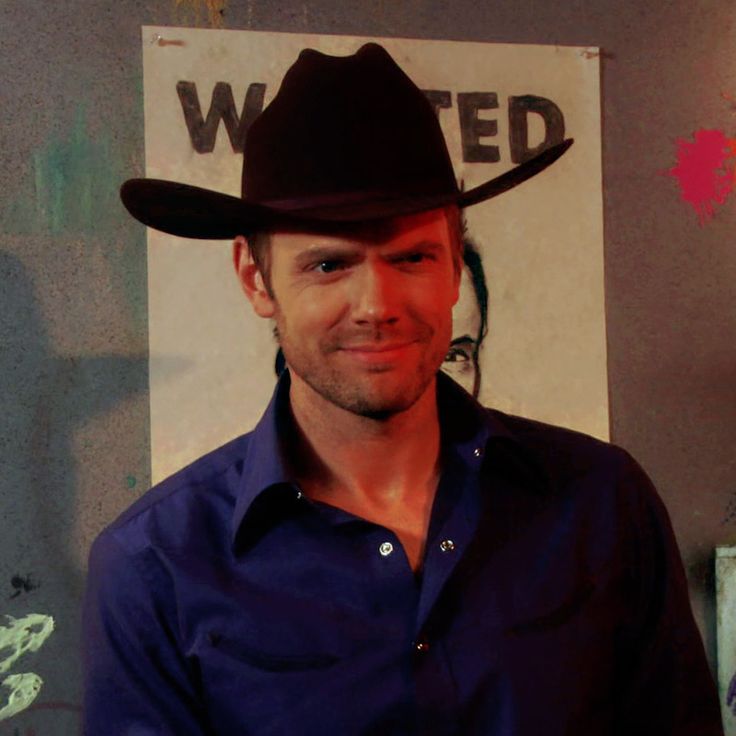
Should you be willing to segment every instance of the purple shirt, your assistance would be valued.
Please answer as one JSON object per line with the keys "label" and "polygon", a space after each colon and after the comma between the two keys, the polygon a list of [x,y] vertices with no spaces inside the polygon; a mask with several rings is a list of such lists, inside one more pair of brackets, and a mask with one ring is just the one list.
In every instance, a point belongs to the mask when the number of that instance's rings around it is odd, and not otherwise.
{"label": "purple shirt", "polygon": [[444,468],[432,512],[421,575],[415,575],[393,531],[302,495],[291,479],[284,446],[292,428],[287,371],[255,430],[212,452],[149,491],[98,536],[92,548],[84,612],[85,726],[87,736],[312,736],[474,736],[635,736],[709,736],[722,733],[716,693],[690,608],[685,577],[666,511],[645,474],[625,451],[571,431],[485,409],[444,375],[437,378]]}

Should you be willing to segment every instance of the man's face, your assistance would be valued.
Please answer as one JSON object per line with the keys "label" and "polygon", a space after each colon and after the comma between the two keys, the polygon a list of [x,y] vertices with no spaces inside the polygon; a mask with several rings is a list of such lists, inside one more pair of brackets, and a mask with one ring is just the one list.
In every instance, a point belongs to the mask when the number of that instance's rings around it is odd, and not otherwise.
{"label": "man's face", "polygon": [[455,271],[452,240],[444,210],[394,218],[346,235],[275,232],[271,237],[270,274],[273,298],[260,293],[254,305],[258,314],[275,319],[281,346],[296,389],[310,391],[345,410],[365,416],[386,417],[411,407],[430,386],[448,351],[452,330],[452,308],[458,298],[459,276]]}
{"label": "man's face", "polygon": [[478,349],[478,338],[481,321],[480,309],[469,270],[466,266],[463,270],[459,298],[453,310],[453,327],[451,344],[441,369],[451,377],[470,393],[477,396],[480,382],[479,369],[476,358]]}

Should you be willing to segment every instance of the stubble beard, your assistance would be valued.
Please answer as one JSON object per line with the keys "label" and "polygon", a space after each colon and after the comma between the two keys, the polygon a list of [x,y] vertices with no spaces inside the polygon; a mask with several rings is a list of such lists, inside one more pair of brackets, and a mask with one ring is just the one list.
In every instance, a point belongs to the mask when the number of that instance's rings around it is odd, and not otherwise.
{"label": "stubble beard", "polygon": [[436,339],[434,329],[425,324],[418,326],[418,343],[422,350],[420,360],[408,370],[404,367],[378,366],[362,367],[351,370],[347,361],[342,360],[339,353],[344,342],[339,335],[317,343],[316,349],[304,349],[290,340],[289,332],[282,320],[277,320],[276,334],[289,369],[321,397],[330,403],[356,415],[380,421],[384,421],[397,414],[408,410],[422,397],[431,384],[445,357],[451,337],[449,328],[446,338],[447,345]]}

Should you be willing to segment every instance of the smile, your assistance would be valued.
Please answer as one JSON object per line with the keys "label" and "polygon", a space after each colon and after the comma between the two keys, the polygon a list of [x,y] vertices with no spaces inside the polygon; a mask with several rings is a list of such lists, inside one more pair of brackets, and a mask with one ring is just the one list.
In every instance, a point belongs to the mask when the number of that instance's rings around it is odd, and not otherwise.
{"label": "smile", "polygon": [[398,343],[372,343],[341,348],[341,352],[361,361],[375,363],[392,362],[404,356],[408,350],[414,343],[413,341]]}

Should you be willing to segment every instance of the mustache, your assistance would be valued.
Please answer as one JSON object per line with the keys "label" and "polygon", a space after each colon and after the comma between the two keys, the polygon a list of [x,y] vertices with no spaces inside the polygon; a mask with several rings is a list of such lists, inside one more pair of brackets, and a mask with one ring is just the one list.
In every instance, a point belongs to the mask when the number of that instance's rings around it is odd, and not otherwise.
{"label": "mustache", "polygon": [[384,346],[396,346],[414,342],[429,342],[434,335],[434,331],[429,325],[422,323],[417,323],[410,329],[403,328],[394,330],[386,327],[375,327],[370,329],[341,331],[326,338],[322,346],[326,352],[334,352],[340,350],[362,347],[380,348]]}

